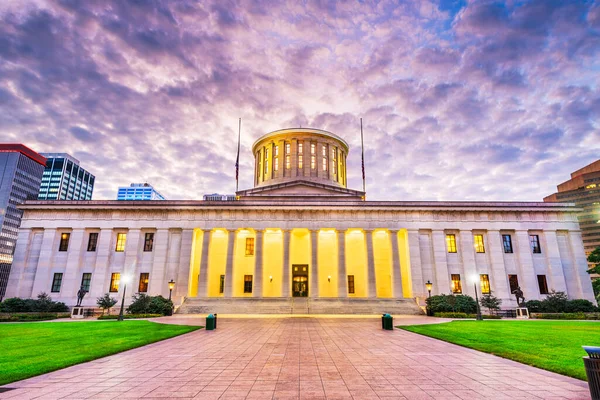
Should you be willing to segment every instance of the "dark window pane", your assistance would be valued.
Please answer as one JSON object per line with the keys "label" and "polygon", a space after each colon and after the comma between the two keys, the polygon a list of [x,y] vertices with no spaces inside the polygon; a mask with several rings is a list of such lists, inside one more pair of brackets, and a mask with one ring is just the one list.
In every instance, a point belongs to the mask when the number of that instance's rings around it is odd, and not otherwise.
{"label": "dark window pane", "polygon": [[533,253],[537,253],[537,254],[541,253],[541,249],[538,235],[530,235],[530,242],[531,248]]}
{"label": "dark window pane", "polygon": [[252,293],[252,288],[253,276],[251,275],[244,275],[244,293]]}
{"label": "dark window pane", "polygon": [[348,293],[350,294],[354,294],[355,292],[355,286],[354,275],[348,275]]}
{"label": "dark window pane", "polygon": [[540,294],[547,294],[549,293],[547,283],[546,276],[544,275],[537,275],[539,290],[540,290]]}
{"label": "dark window pane", "polygon": [[59,248],[59,251],[64,252],[68,250],[68,246],[70,237],[70,233],[62,233],[61,236]]}
{"label": "dark window pane", "polygon": [[96,250],[98,238],[98,234],[97,232],[93,232],[89,234],[89,236],[87,250],[89,252],[95,252]]}
{"label": "dark window pane", "polygon": [[224,289],[225,275],[220,275],[220,282],[219,289],[219,293],[222,294],[224,293]]}
{"label": "dark window pane", "polygon": [[519,286],[518,279],[517,275],[508,275],[510,288],[510,292],[513,293]]}
{"label": "dark window pane", "polygon": [[53,277],[51,292],[55,293],[60,292],[62,281],[63,274],[61,273],[55,273]]}
{"label": "dark window pane", "polygon": [[83,273],[82,277],[81,286],[87,292],[89,292],[90,288],[92,274],[90,273]]}
{"label": "dark window pane", "polygon": [[502,235],[504,253],[513,253],[513,249],[512,244],[511,235],[505,234],[507,235]]}
{"label": "dark window pane", "polygon": [[153,249],[153,245],[154,233],[146,233],[145,236],[144,247],[144,251],[147,252],[151,252]]}

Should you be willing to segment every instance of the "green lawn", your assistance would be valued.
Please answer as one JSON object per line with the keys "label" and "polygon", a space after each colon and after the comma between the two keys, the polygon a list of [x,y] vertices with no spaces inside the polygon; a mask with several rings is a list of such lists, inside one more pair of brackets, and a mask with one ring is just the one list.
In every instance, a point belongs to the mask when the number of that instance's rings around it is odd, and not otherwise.
{"label": "green lawn", "polygon": [[600,323],[592,322],[568,321],[489,321],[455,321],[448,323],[425,325],[401,326],[397,328],[403,329],[499,356],[544,369],[587,381],[582,358],[586,354],[581,345],[600,346]]}
{"label": "green lawn", "polygon": [[0,385],[34,376],[120,352],[196,330],[201,327],[162,324],[146,321],[100,321],[96,322],[71,322],[0,324]]}

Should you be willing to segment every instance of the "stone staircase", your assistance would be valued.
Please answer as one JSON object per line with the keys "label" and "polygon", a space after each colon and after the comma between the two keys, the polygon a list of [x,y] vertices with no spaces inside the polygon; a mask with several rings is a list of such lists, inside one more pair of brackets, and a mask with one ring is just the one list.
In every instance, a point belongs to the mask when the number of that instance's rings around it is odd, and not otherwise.
{"label": "stone staircase", "polygon": [[195,314],[212,313],[235,314],[359,314],[375,315],[384,313],[414,315],[422,315],[423,311],[417,304],[414,298],[392,299],[349,298],[345,299],[333,298],[248,298],[186,298],[184,302],[177,310],[176,314]]}

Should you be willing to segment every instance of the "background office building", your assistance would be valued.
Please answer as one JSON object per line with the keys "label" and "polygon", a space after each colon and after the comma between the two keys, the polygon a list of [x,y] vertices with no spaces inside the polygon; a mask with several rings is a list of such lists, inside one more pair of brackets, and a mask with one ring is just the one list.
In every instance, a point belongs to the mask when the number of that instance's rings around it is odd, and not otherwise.
{"label": "background office building", "polygon": [[9,276],[16,242],[23,212],[15,207],[26,200],[34,200],[37,195],[46,160],[44,157],[25,146],[20,144],[0,144],[0,206],[3,210],[0,215],[0,301],[4,296]]}
{"label": "background office building", "polygon": [[579,223],[581,228],[584,247],[586,254],[592,252],[596,247],[600,246],[600,159],[576,171],[571,174],[571,179],[557,186],[558,192],[544,198],[544,202],[572,202],[584,210],[578,214]]}
{"label": "background office building", "polygon": [[206,201],[235,201],[237,197],[233,194],[222,194],[214,193],[212,194],[207,194],[203,195],[203,200]]}
{"label": "background office building", "polygon": [[117,200],[165,200],[165,197],[160,193],[151,185],[147,183],[131,183],[129,187],[119,187],[118,191]]}
{"label": "background office building", "polygon": [[81,167],[78,160],[66,153],[42,153],[43,156],[47,158],[46,167],[43,173],[41,185],[39,189],[38,200],[91,200],[94,186],[95,176],[90,173]]}

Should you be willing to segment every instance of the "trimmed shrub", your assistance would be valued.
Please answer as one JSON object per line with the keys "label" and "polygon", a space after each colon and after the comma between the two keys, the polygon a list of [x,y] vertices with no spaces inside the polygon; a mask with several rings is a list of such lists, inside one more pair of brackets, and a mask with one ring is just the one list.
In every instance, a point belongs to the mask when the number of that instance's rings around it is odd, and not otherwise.
{"label": "trimmed shrub", "polygon": [[40,293],[36,299],[31,299],[9,298],[0,303],[0,312],[7,313],[12,313],[49,312],[54,313],[65,312],[69,312],[69,308],[62,302],[54,302],[48,294],[44,293]]}
{"label": "trimmed shrub", "polygon": [[584,313],[589,312],[593,312],[597,311],[597,307],[589,301],[584,299],[575,299],[567,302],[565,307],[564,312],[569,313],[583,312]]}
{"label": "trimmed shrub", "polygon": [[567,305],[569,301],[568,297],[565,292],[559,291],[559,292],[552,290],[542,302],[543,304],[542,308],[543,312],[550,313],[554,313],[565,312]]}
{"label": "trimmed shrub", "polygon": [[543,312],[543,305],[542,301],[536,300],[532,300],[525,302],[524,306],[528,309],[530,313],[537,312]]}
{"label": "trimmed shrub", "polygon": [[173,307],[173,302],[159,295],[157,296],[149,296],[145,294],[137,294],[133,296],[134,301],[129,306],[126,311],[130,314],[151,314],[170,315]]}
{"label": "trimmed shrub", "polygon": [[[440,312],[434,314],[434,317],[447,318],[470,318],[474,319],[476,318],[476,314],[470,314],[459,312]],[[496,315],[484,315],[486,314],[482,315],[483,319],[501,319],[501,317]]]}
{"label": "trimmed shrub", "polygon": [[69,318],[71,314],[67,313],[14,313],[10,314],[0,314],[0,322],[16,322],[39,321],[52,320],[60,318]]}
{"label": "trimmed shrub", "polygon": [[536,319],[564,320],[600,320],[600,313],[589,313],[578,312],[574,313],[530,313],[531,318]]}
{"label": "trimmed shrub", "polygon": [[[126,319],[131,319],[150,318],[154,318],[161,317],[164,315],[160,314],[124,314],[123,318]],[[118,315],[103,315],[98,317],[98,320],[114,320],[118,319]]]}
{"label": "trimmed shrub", "polygon": [[430,297],[426,301],[427,305],[432,313],[449,312],[475,313],[477,309],[477,304],[472,297],[465,295],[447,295],[443,294]]}

